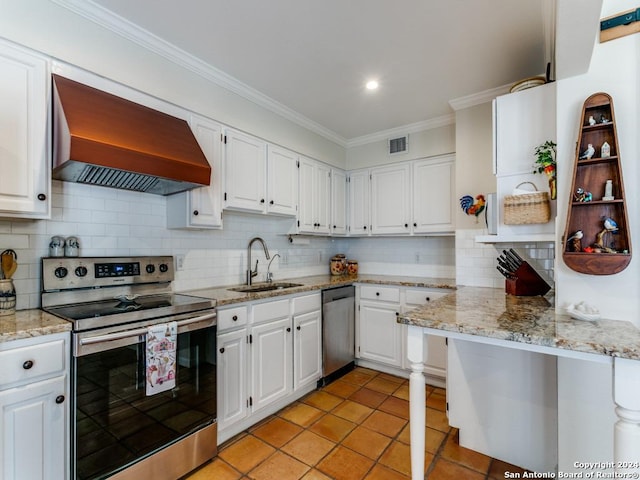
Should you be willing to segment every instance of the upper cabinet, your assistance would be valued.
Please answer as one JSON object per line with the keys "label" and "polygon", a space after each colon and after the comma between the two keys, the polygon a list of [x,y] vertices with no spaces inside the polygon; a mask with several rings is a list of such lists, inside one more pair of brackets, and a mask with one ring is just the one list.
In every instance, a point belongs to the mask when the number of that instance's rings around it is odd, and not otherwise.
{"label": "upper cabinet", "polygon": [[28,50],[6,42],[0,42],[0,123],[0,204],[0,216],[22,218],[49,218],[51,209],[50,200],[51,177],[50,172],[50,137],[48,129],[48,107],[50,100],[49,63],[47,59]]}
{"label": "upper cabinet", "polygon": [[370,231],[370,174],[368,169],[349,172],[349,235],[368,235]]}
{"label": "upper cabinet", "polygon": [[407,163],[402,163],[389,166],[370,169],[371,181],[371,201],[372,205],[371,220],[371,234],[410,234],[410,226],[409,221],[411,213],[410,208],[411,200],[410,177],[411,164]]}
{"label": "upper cabinet", "polygon": [[412,214],[412,230],[413,234],[432,233],[446,233],[455,231],[454,216],[454,204],[452,200],[455,193],[454,184],[455,174],[454,170],[455,164],[453,154],[438,158],[417,161],[412,164],[412,185],[413,189]]}
{"label": "upper cabinet", "polygon": [[299,169],[299,201],[298,224],[298,233],[326,234],[330,234],[330,225],[331,175],[331,169],[327,165],[305,157],[301,157]]}
{"label": "upper cabinet", "polygon": [[297,155],[285,149],[271,145],[260,139],[228,128],[225,132],[225,156],[224,169],[225,173],[224,208],[249,212],[278,214],[295,216],[297,207]]}
{"label": "upper cabinet", "polygon": [[[508,225],[504,223],[504,199],[506,195],[512,195],[515,188],[524,182],[531,182],[539,192],[549,191],[547,176],[543,174],[534,174],[535,148],[549,140],[556,141],[556,83],[550,83],[544,85],[497,97],[493,102],[494,138],[494,172],[497,178],[497,198],[499,206],[497,210],[498,232],[497,238],[502,238],[506,241],[554,240],[555,227],[556,201],[551,202],[551,220],[543,224]],[[535,191],[529,184],[526,188]],[[483,241],[492,241],[483,237]]]}
{"label": "upper cabinet", "polygon": [[198,115],[192,114],[190,120],[190,126],[212,169],[209,187],[203,187],[173,195],[167,197],[167,228],[192,228],[197,229],[222,228],[222,183],[223,173],[222,150],[222,125]]}
{"label": "upper cabinet", "polygon": [[331,235],[347,235],[347,174],[343,171],[332,167],[331,172]]}

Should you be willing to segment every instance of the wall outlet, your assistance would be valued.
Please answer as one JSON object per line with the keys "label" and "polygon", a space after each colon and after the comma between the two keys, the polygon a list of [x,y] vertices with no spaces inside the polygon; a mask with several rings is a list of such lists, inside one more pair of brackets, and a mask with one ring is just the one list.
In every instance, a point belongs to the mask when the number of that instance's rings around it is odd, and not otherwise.
{"label": "wall outlet", "polygon": [[179,254],[175,256],[175,264],[176,271],[182,271],[184,268],[185,255],[183,254]]}

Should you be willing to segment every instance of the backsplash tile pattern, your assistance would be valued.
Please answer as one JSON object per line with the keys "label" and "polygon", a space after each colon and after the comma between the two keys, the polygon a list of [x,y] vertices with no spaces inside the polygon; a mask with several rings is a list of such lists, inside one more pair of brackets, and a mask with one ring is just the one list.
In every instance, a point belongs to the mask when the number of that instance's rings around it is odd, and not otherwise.
{"label": "backsplash tile pattern", "polygon": [[[12,248],[17,251],[19,268],[14,276],[18,309],[38,308],[40,303],[40,257],[47,256],[50,238],[54,235],[79,237],[81,256],[184,255],[184,268],[177,272],[174,287],[176,291],[244,283],[246,267],[246,247],[251,237],[260,236],[265,240],[272,255],[281,254],[271,263],[275,279],[327,273],[330,258],[338,252],[358,260],[361,273],[412,275],[453,278],[455,271],[455,246],[453,237],[429,237],[357,239],[347,238],[308,237],[309,243],[304,245],[290,244],[286,232],[292,231],[294,219],[271,216],[224,213],[224,230],[170,230],[166,228],[166,199],[161,196],[58,181],[54,180],[52,186],[52,220],[0,220],[0,249]],[[251,258],[259,260],[259,282],[265,279],[267,263],[260,246],[254,244]]]}
{"label": "backsplash tile pattern", "polygon": [[533,266],[536,270],[550,285],[554,285],[554,272],[555,246],[553,242],[509,243],[485,244],[475,242],[475,236],[488,234],[486,229],[461,229],[456,231],[456,255],[455,264],[457,284],[462,285],[504,288],[504,277],[497,271],[497,257],[501,254],[503,249],[513,248],[529,263]]}

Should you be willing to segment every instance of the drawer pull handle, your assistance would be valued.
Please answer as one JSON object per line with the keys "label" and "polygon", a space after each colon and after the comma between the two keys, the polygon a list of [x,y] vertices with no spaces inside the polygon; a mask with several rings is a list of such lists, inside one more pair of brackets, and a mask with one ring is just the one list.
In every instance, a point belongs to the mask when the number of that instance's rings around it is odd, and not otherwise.
{"label": "drawer pull handle", "polygon": [[65,396],[63,395],[58,395],[55,400],[56,404],[62,404],[65,400]]}
{"label": "drawer pull handle", "polygon": [[222,355],[225,351],[225,348],[223,347],[219,349],[219,350]]}
{"label": "drawer pull handle", "polygon": [[235,314],[232,318],[233,321],[237,321],[238,320],[238,316],[236,315]]}
{"label": "drawer pull handle", "polygon": [[22,366],[23,366],[23,369],[28,370],[32,368],[34,364],[35,363],[31,360],[28,360],[24,362]]}

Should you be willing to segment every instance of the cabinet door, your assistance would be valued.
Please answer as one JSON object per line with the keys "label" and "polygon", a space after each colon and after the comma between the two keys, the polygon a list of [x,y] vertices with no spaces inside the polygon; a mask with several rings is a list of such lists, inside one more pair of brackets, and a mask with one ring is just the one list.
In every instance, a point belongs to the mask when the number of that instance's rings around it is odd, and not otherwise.
{"label": "cabinet door", "polygon": [[371,169],[371,196],[372,210],[371,214],[372,234],[395,234],[410,233],[409,223],[410,203],[410,164],[405,164]]}
{"label": "cabinet door", "polygon": [[24,479],[45,480],[57,480],[67,478],[69,451],[67,447],[67,404],[69,400],[65,394],[65,375],[0,392],[0,432],[0,454],[2,473],[0,477],[4,480],[20,480]]}
{"label": "cabinet door", "polygon": [[266,155],[267,149],[266,142],[254,137],[232,130],[226,130],[225,162],[225,208],[265,213],[266,209],[266,170],[267,162]]}
{"label": "cabinet door", "polygon": [[51,183],[50,164],[50,136],[48,130],[49,77],[47,60],[25,49],[0,41],[0,123],[0,216],[34,218],[48,218],[50,214],[50,187]]}
{"label": "cabinet door", "polygon": [[370,233],[370,174],[368,170],[350,172],[349,178],[349,233],[352,235],[366,235]]}
{"label": "cabinet door", "polygon": [[268,195],[267,210],[270,213],[295,216],[296,214],[298,199],[298,176],[297,163],[298,157],[295,153],[272,145],[268,145],[268,151],[267,176],[268,180],[267,195]]}
{"label": "cabinet door", "polygon": [[402,367],[401,348],[402,344],[401,333],[401,325],[397,323],[397,314],[400,310],[400,305],[380,302],[361,301],[359,309],[359,358],[367,359],[398,367]]}
{"label": "cabinet door", "polygon": [[453,157],[444,157],[438,161],[430,160],[418,161],[413,164],[413,220],[412,224],[413,233],[450,232],[454,230],[454,166]]}
{"label": "cabinet door", "polygon": [[330,233],[331,211],[330,207],[331,195],[331,169],[326,165],[317,162],[316,167],[316,178],[315,182],[316,190],[315,198],[316,202],[316,214],[317,222],[316,233],[328,234]]}
{"label": "cabinet door", "polygon": [[223,430],[230,425],[245,418],[248,414],[247,373],[248,367],[246,359],[247,334],[245,328],[241,330],[224,334],[218,335],[217,340],[217,417],[219,429]]}
{"label": "cabinet door", "polygon": [[346,207],[347,185],[347,177],[344,171],[336,169],[331,169],[331,235],[346,235],[347,231]]}
{"label": "cabinet door", "polygon": [[293,320],[294,330],[294,391],[309,384],[314,383],[321,377],[322,369],[321,330],[321,311],[318,310],[295,316]]}
{"label": "cabinet door", "polygon": [[301,233],[315,233],[316,224],[315,215],[315,189],[314,185],[315,181],[315,162],[306,158],[301,158],[299,165],[299,200],[298,223],[298,231]]}
{"label": "cabinet door", "polygon": [[252,376],[252,399],[253,411],[258,410],[289,394],[292,389],[292,339],[291,318],[287,317],[253,327],[250,332],[251,342]]}
{"label": "cabinet door", "polygon": [[223,176],[222,145],[221,139],[222,133],[222,126],[206,118],[192,114],[190,120],[190,126],[212,169],[209,187],[203,187],[172,195],[167,197],[167,228],[222,228],[222,180]]}

